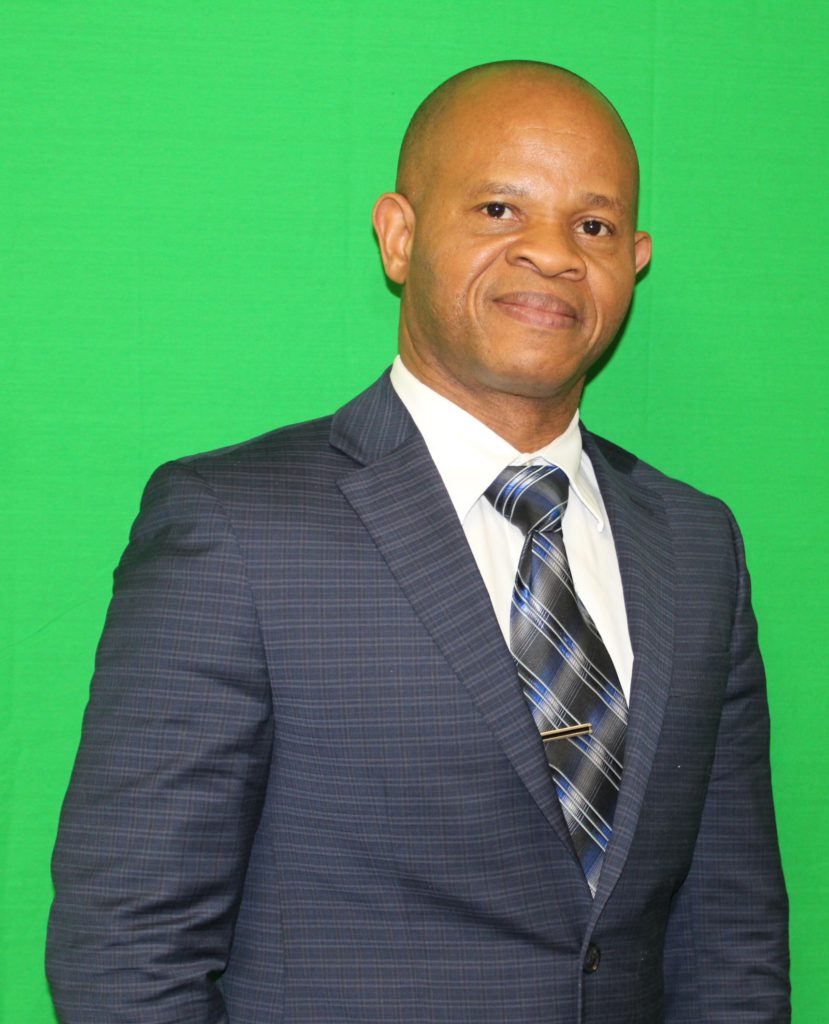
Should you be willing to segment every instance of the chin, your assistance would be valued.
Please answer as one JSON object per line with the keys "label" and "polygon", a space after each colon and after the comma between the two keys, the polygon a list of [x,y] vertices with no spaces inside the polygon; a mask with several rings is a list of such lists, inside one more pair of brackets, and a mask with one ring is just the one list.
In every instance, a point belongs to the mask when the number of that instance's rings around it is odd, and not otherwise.
{"label": "chin", "polygon": [[553,377],[530,371],[517,371],[512,373],[493,375],[484,383],[488,390],[516,397],[539,401],[561,399],[568,395],[580,381],[569,378],[562,379],[560,375]]}
{"label": "chin", "polygon": [[[548,347],[542,352],[522,351],[515,359],[480,365],[479,380],[490,388],[538,398],[556,395],[571,388],[576,381],[583,377],[592,360],[573,358],[555,358],[556,354]],[[557,353],[561,357],[565,353]]]}

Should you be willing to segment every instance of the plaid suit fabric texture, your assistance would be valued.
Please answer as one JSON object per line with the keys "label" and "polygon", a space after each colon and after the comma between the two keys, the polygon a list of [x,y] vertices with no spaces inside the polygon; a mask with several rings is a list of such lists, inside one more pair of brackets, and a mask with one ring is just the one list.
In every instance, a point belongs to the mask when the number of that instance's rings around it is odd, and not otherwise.
{"label": "plaid suit fabric texture", "polygon": [[[591,892],[595,895],[604,854],[611,836],[614,810],[621,778],[628,710],[611,658],[590,617],[576,595],[562,536],[562,518],[568,502],[569,482],[564,471],[553,465],[507,467],[485,493],[495,509],[526,533],[512,598],[510,645],[524,693],[542,739],[559,800]],[[583,728],[582,732],[561,736],[561,730]]]}

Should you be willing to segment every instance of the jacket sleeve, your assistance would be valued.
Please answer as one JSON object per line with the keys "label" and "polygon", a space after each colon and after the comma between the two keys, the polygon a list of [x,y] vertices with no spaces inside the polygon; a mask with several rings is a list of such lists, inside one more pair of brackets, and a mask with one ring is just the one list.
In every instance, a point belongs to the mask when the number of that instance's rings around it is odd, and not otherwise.
{"label": "jacket sleeve", "polygon": [[79,752],[63,811],[52,865],[56,892],[47,941],[47,970],[59,1018],[66,1024],[181,1024],[216,1024],[227,1019],[216,980],[226,965],[249,851],[261,809],[272,743],[272,709],[262,642],[242,556],[228,519],[212,491],[192,468],[174,462],[158,470],[149,483],[128,546],[115,575],[114,593],[98,652]]}
{"label": "jacket sleeve", "polygon": [[750,602],[750,586],[740,534],[729,511],[739,581],[731,645],[731,665],[707,796],[690,872],[675,897],[666,936],[665,959],[666,1024],[784,1024],[790,1020],[788,968],[788,904],[779,855],[772,799],[769,760],[769,723],[764,672],[757,640],[757,628]]}

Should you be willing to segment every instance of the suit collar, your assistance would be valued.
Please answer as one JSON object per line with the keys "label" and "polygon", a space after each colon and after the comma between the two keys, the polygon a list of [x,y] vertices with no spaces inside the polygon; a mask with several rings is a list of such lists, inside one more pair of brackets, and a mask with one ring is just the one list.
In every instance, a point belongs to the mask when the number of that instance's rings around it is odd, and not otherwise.
{"label": "suit collar", "polygon": [[358,395],[334,414],[329,437],[331,445],[362,465],[367,465],[393,451],[417,432],[414,422],[394,392],[387,370],[373,385]]}

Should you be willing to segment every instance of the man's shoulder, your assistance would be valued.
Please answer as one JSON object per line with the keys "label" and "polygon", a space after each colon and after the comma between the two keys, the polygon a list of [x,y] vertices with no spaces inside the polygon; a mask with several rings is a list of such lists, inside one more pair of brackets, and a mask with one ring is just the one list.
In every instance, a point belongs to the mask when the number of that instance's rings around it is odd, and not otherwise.
{"label": "man's shoulder", "polygon": [[721,499],[661,470],[632,452],[609,440],[585,429],[583,433],[584,447],[599,477],[610,472],[618,479],[623,480],[633,491],[657,494],[666,505],[682,507],[723,511],[726,507]]}
{"label": "man's shoulder", "polygon": [[215,449],[184,456],[174,460],[177,464],[201,475],[213,477],[236,472],[289,469],[299,464],[324,458],[331,453],[330,436],[333,415],[279,427],[249,439]]}
{"label": "man's shoulder", "polygon": [[362,464],[396,447],[412,434],[414,426],[393,390],[387,369],[380,378],[333,413],[319,418],[283,426],[239,443],[173,460],[174,465],[211,479],[222,479],[254,474],[259,476],[291,474],[305,476],[322,470]]}
{"label": "man's shoulder", "polygon": [[170,460],[155,470],[145,488],[142,500],[143,511],[163,510],[162,515],[186,512],[201,515],[206,507],[213,507],[216,501],[231,516],[241,513],[244,517],[283,505],[294,510],[300,505],[306,508],[324,500],[352,462],[330,443],[331,416],[278,428],[242,442]]}

